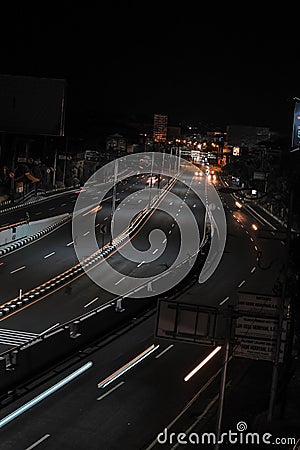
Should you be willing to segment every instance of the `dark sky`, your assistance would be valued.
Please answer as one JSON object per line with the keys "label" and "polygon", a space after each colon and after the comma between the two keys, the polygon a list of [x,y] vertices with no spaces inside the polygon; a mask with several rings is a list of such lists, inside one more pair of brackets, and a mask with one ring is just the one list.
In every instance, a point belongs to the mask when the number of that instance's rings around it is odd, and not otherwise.
{"label": "dark sky", "polygon": [[75,6],[75,1],[46,7],[44,2],[33,8],[24,2],[23,6],[12,5],[2,9],[0,33],[1,43],[1,74],[8,74],[66,78],[68,86],[67,118],[74,129],[85,129],[88,124],[121,118],[151,120],[155,112],[166,112],[173,124],[186,121],[208,123],[223,127],[229,124],[268,126],[275,131],[291,132],[292,127],[293,97],[300,97],[299,61],[294,38],[274,26],[271,31],[259,23],[247,24],[237,18],[237,24],[216,22],[211,14],[198,13],[197,2],[184,2],[179,9],[174,2],[168,2],[162,10],[163,1],[143,2],[129,2],[124,1],[106,6]]}

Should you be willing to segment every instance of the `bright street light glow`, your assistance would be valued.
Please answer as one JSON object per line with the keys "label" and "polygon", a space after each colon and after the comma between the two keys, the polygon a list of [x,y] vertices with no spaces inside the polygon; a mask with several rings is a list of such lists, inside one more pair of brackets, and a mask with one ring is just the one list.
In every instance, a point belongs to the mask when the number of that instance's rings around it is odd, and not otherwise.
{"label": "bright street light glow", "polygon": [[256,224],[252,224],[252,228],[256,231],[258,230],[258,228]]}
{"label": "bright street light glow", "polygon": [[217,346],[201,363],[192,370],[189,374],[185,376],[184,381],[187,381],[205,365],[215,354],[219,352],[222,347],[221,346]]}

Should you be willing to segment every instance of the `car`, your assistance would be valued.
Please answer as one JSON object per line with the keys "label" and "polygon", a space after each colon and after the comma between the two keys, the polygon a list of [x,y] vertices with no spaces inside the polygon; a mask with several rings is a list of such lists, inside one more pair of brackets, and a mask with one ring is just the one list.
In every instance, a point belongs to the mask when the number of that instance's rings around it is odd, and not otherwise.
{"label": "car", "polygon": [[147,179],[146,181],[149,186],[153,186],[158,182],[158,178],[156,176],[152,175],[150,175]]}

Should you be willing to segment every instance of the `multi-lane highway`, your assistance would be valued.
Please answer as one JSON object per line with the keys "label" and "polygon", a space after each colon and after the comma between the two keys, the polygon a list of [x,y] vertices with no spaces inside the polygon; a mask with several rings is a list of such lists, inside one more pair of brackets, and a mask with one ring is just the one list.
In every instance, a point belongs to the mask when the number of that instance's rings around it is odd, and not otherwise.
{"label": "multi-lane highway", "polygon": [[[185,431],[190,421],[201,415],[215,417],[223,353],[222,349],[195,375],[186,383],[183,378],[214,349],[204,346],[155,339],[155,315],[148,311],[145,316],[138,319],[136,325],[115,334],[110,339],[82,352],[55,370],[42,382],[36,381],[14,402],[2,407],[0,421],[14,411],[88,362],[93,364],[76,379],[1,428],[1,449],[44,448],[55,449],[62,446],[67,449],[149,449],[160,445],[155,443],[156,436],[168,425],[170,430]],[[204,284],[195,283],[180,294],[180,302],[215,306],[223,309],[236,303],[238,290],[270,294],[282,268],[284,253],[284,242],[276,236],[277,224],[271,219],[246,207],[237,209],[234,196],[222,194],[228,227],[225,251],[215,272]],[[46,330],[73,319],[113,299],[114,295],[95,285],[85,273],[76,279],[36,301],[1,318],[0,325],[2,331],[1,352],[13,347],[17,341],[23,343]],[[2,304],[17,296],[18,289],[31,290],[77,263],[70,224],[66,224],[46,237],[3,258],[0,275]],[[117,252],[109,257],[110,264],[125,275],[145,276],[150,273],[155,274],[159,265],[167,266],[172,263],[179,244],[179,231],[172,217],[160,211],[155,212],[132,241],[139,250],[147,250],[149,243],[147,237],[152,229],[161,228],[168,241],[168,248],[155,263],[127,262]],[[249,387],[244,400],[249,406],[244,418],[252,416],[266,406],[272,363],[231,357],[228,377],[233,393],[243,378],[249,378]],[[189,188],[177,185],[173,189],[178,199],[171,204],[174,216],[182,214],[182,201],[197,215],[200,233],[203,228],[203,206]],[[41,218],[54,211],[60,213],[72,210],[77,194],[69,193],[63,198],[50,199],[38,205],[31,206],[30,215],[34,214]],[[126,201],[126,196],[145,188],[145,179],[139,176],[121,186],[117,197]],[[97,224],[103,224],[110,219],[111,202],[105,202],[97,214]],[[109,241],[109,234],[98,234],[98,242],[100,246]],[[135,365],[131,363],[153,345],[154,349]],[[117,372],[118,376],[102,388],[99,383]],[[231,403],[235,411],[239,415],[240,400]],[[261,238],[257,231],[268,228],[267,237]],[[260,377],[260,386],[250,383],[253,377]],[[238,421],[243,418],[233,415],[227,423]],[[17,217],[14,211],[12,218],[7,214],[5,224]],[[215,182],[216,188],[224,185],[219,178]],[[251,400],[255,394],[258,398],[254,406]],[[124,279],[120,275],[119,284]]]}

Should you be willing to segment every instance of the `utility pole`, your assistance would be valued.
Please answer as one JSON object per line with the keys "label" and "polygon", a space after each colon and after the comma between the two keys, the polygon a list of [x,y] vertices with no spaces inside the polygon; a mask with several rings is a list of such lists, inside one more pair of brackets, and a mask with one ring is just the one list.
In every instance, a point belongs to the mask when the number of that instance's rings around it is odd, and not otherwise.
{"label": "utility pole", "polygon": [[65,187],[66,170],[67,164],[67,160],[68,144],[68,136],[66,136],[65,139],[65,156],[64,160],[63,177],[63,184]]}
{"label": "utility pole", "polygon": [[153,184],[152,180],[153,178],[154,161],[154,152],[152,153],[151,170],[150,180],[149,189],[149,194],[148,209],[150,209],[151,199],[151,191]]}
{"label": "utility pole", "polygon": [[[17,141],[17,137],[15,137],[13,138],[12,147],[12,157],[11,168],[11,172],[13,173],[15,172],[16,164],[16,157]],[[11,180],[10,193],[13,195],[15,192],[15,184],[14,177],[12,177]]]}
{"label": "utility pole", "polygon": [[56,180],[57,163],[57,148],[55,151],[54,161],[53,168],[53,188],[55,188]]}
{"label": "utility pole", "polygon": [[117,187],[118,167],[118,159],[115,159],[114,168],[114,179],[113,190],[112,203],[111,218],[110,241],[110,245],[112,245],[113,237],[113,227],[114,217],[116,206],[116,199]]}
{"label": "utility pole", "polygon": [[225,392],[226,384],[227,372],[229,359],[230,341],[231,337],[232,319],[232,310],[230,316],[226,318],[225,338],[223,366],[222,369],[220,389],[218,409],[217,418],[216,437],[216,441],[215,450],[219,450],[219,442],[221,434],[222,421],[224,405]]}

